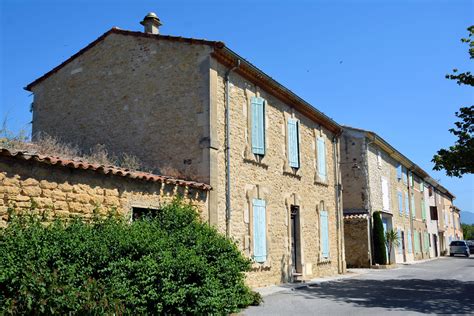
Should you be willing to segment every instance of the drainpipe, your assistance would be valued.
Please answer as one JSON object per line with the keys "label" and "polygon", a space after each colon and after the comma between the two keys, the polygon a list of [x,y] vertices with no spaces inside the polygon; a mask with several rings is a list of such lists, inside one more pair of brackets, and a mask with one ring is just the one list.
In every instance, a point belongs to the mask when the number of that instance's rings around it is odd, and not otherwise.
{"label": "drainpipe", "polygon": [[228,70],[225,75],[225,138],[226,165],[226,236],[230,238],[231,205],[231,189],[230,182],[231,184],[230,163],[230,92],[229,81],[230,73],[240,66],[240,60],[237,60],[237,64],[233,67]]}
{"label": "drainpipe", "polygon": [[338,273],[342,274],[345,270],[344,261],[344,247],[342,235],[343,233],[343,227],[340,223],[343,221],[343,217],[341,213],[341,192],[342,190],[340,178],[339,153],[338,149],[339,141],[340,134],[334,136],[332,141],[333,145],[333,156],[334,166],[335,192],[336,222],[337,234],[338,256]]}

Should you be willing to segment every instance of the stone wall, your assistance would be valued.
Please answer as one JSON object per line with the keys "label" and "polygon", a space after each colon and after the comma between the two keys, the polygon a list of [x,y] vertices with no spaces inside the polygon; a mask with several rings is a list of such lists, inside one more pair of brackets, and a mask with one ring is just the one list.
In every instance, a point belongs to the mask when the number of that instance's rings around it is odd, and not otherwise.
{"label": "stone wall", "polygon": [[183,197],[184,201],[195,205],[203,220],[207,220],[207,191],[180,186],[127,178],[120,176],[106,175],[90,170],[73,169],[66,167],[49,165],[32,161],[19,161],[13,158],[0,157],[0,225],[5,226],[8,219],[8,208],[11,207],[21,212],[29,211],[33,203],[36,207],[35,212],[42,212],[46,210],[52,215],[64,217],[77,217],[90,218],[95,211],[102,215],[113,209],[126,218],[131,218],[133,207],[157,209],[179,195]]}
{"label": "stone wall", "polygon": [[[230,77],[231,87],[230,91],[231,160],[231,234],[238,242],[245,254],[252,257],[252,213],[251,200],[256,197],[265,199],[267,204],[267,246],[268,260],[263,264],[254,264],[254,271],[248,274],[248,281],[251,286],[261,286],[286,282],[291,279],[290,270],[291,261],[290,244],[290,208],[292,204],[299,206],[302,274],[304,279],[336,274],[344,269],[342,241],[342,220],[337,213],[336,205],[334,149],[333,134],[323,127],[299,113],[292,107],[234,72]],[[216,120],[211,122],[211,129],[215,131],[217,139],[212,140],[216,144],[215,161],[211,166],[211,172],[216,174],[216,181],[211,183],[213,189],[210,200],[214,194],[217,201],[218,226],[221,231],[225,231],[225,153],[224,149],[225,133],[225,92],[224,75],[227,69],[215,61],[213,65],[215,85],[215,103],[211,103],[211,112],[215,113]],[[259,96],[265,99],[265,136],[266,152],[264,158],[259,161],[251,152],[249,116],[250,112],[250,100],[251,96]],[[288,166],[286,128],[287,121],[290,116],[300,121],[300,168],[296,173]],[[322,200],[329,213],[330,259],[326,260],[321,257],[320,248],[319,211]],[[318,134],[326,138],[327,173],[329,178],[323,184],[317,180],[315,139]]]}
{"label": "stone wall", "polygon": [[153,170],[161,170],[167,174],[173,168],[183,175],[199,181],[209,183],[209,54],[210,46],[112,33],[97,44],[74,59],[55,73],[33,87],[34,96],[33,113],[33,135],[42,132],[58,137],[64,141],[78,145],[81,149],[86,151],[97,144],[104,144],[111,154],[131,153],[136,156],[146,165]]}
{"label": "stone wall", "polygon": [[348,268],[370,268],[370,256],[369,233],[368,229],[369,225],[367,217],[353,216],[344,216],[344,234],[345,252],[345,256]]}
{"label": "stone wall", "polygon": [[344,213],[347,214],[353,212],[359,213],[368,211],[369,207],[369,200],[367,184],[368,183],[366,145],[365,132],[361,132],[345,129],[341,139],[341,169],[343,189]]}

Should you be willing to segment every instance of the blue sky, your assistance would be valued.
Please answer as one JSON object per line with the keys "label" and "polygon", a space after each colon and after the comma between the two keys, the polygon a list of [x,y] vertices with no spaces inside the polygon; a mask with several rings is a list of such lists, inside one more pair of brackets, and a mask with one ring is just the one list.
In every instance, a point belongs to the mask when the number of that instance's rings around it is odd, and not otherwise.
{"label": "blue sky", "polygon": [[200,1],[69,1],[63,0],[51,1],[1,0],[0,5],[0,109],[0,119],[7,119],[8,127],[14,131],[25,130],[29,132],[31,116],[29,109],[32,98],[23,87],[63,61],[113,26],[131,30],[143,30],[139,22],[148,11],[156,12],[164,24],[161,29],[162,34],[221,40],[234,50],[306,100],[340,123],[375,131],[428,172],[457,196],[456,204],[464,211],[474,211],[474,175],[466,176],[462,179],[448,178],[441,172],[432,171],[431,158],[438,149],[452,144],[455,140],[448,132],[455,120],[454,113],[460,106],[474,104],[473,88],[462,87],[443,77],[453,69],[473,70],[468,57],[467,46],[459,41],[467,34],[466,28],[474,22],[474,1],[415,1]]}

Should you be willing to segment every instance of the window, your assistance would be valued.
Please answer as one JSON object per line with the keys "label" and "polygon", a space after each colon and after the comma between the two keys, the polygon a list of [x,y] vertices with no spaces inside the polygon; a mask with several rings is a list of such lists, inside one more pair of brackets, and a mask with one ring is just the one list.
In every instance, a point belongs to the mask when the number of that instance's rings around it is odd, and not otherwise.
{"label": "window", "polygon": [[388,182],[386,178],[381,178],[382,187],[383,203],[383,208],[385,211],[389,211],[390,210],[390,206],[389,191]]}
{"label": "window", "polygon": [[414,233],[415,252],[415,254],[420,252],[420,247],[419,234],[416,230]]}
{"label": "window", "polygon": [[402,178],[402,168],[401,164],[398,164],[397,167],[397,178],[399,182]]}
{"label": "window", "polygon": [[423,192],[424,192],[424,184],[423,180],[420,180],[420,191]]}
{"label": "window", "polygon": [[257,97],[251,97],[251,124],[252,128],[251,133],[252,147],[252,151],[254,154],[263,156],[265,153],[265,103],[264,99]]}
{"label": "window", "polygon": [[317,137],[317,159],[318,177],[320,180],[325,182],[327,180],[326,161],[326,152],[325,139],[322,137]]}
{"label": "window", "polygon": [[299,131],[298,120],[291,118],[289,118],[287,127],[288,131],[288,150],[289,166],[296,169],[300,168],[299,145]]}
{"label": "window", "polygon": [[398,247],[398,253],[402,253],[403,251],[402,237],[402,233],[401,229],[398,228],[397,230],[397,234],[399,242]]}
{"label": "window", "polygon": [[406,168],[402,166],[402,176],[403,182],[406,186],[407,182],[407,170]]}
{"label": "window", "polygon": [[266,239],[266,201],[259,199],[253,199],[253,257],[256,262],[262,263],[266,261],[267,254]]}
{"label": "window", "polygon": [[409,209],[409,197],[408,193],[405,193],[405,212],[407,217],[409,217],[410,212]]}
{"label": "window", "polygon": [[397,193],[398,199],[398,204],[399,212],[400,216],[403,216],[403,199],[402,192],[398,191]]}
{"label": "window", "polygon": [[[328,213],[325,209],[321,209],[320,214],[320,240],[321,254],[323,258],[329,258],[329,232],[328,217]],[[321,205],[325,205],[322,202]]]}
{"label": "window", "polygon": [[422,219],[425,220],[426,220],[426,212],[424,199],[421,199],[421,203]]}
{"label": "window", "polygon": [[409,183],[411,187],[414,187],[414,180],[413,175],[411,171],[409,171]]}
{"label": "window", "polygon": [[407,247],[408,253],[412,253],[412,241],[411,230],[408,230],[407,239]]}
{"label": "window", "polygon": [[416,210],[415,201],[414,194],[412,194],[411,197],[411,203],[412,213],[412,217],[415,218],[416,216]]}
{"label": "window", "polygon": [[157,217],[159,211],[158,209],[154,209],[137,207],[132,207],[132,221],[141,220],[148,220],[153,219]]}
{"label": "window", "polygon": [[377,150],[377,162],[379,167],[383,166],[382,165],[382,154],[380,150]]}

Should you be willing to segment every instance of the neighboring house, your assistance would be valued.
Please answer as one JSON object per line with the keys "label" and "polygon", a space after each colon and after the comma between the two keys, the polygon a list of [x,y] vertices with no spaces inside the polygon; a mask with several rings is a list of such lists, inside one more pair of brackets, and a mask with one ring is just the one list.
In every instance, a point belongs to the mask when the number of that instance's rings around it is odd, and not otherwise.
{"label": "neighboring house", "polygon": [[208,221],[237,242],[242,251],[253,260],[253,270],[247,275],[250,286],[260,286],[341,273],[345,270],[339,164],[339,136],[342,130],[338,124],[228,48],[221,42],[162,35],[158,34],[160,22],[154,15],[148,15],[143,22],[146,33],[120,30],[113,28],[63,63],[27,86],[27,90],[33,92],[33,134],[44,132],[76,145],[85,150],[98,143],[104,144],[111,153],[131,152],[152,169],[165,170],[170,167],[187,176],[210,185],[208,204]]}
{"label": "neighboring house", "polygon": [[399,236],[400,244],[391,254],[391,261],[401,263],[430,257],[430,237],[428,227],[430,220],[426,197],[426,178],[434,185],[438,185],[434,180],[430,179],[428,174],[374,132],[345,126],[341,142],[341,169],[343,186],[345,249],[346,260],[349,267],[370,267],[372,263],[372,216],[375,211],[381,212],[384,230],[395,230]]}
{"label": "neighboring house", "polygon": [[138,218],[151,211],[158,210],[165,203],[171,202],[175,197],[181,196],[185,202],[195,205],[202,219],[207,220],[208,196],[211,187],[207,184],[129,170],[112,166],[106,166],[88,163],[89,162],[34,154],[25,152],[13,152],[0,147],[0,226],[6,226],[9,217],[8,208],[21,212],[31,210],[40,214],[46,211],[46,219],[50,216],[91,218],[95,214],[104,215],[113,210],[130,220]]}
{"label": "neighboring house", "polygon": [[430,257],[436,257],[447,254],[446,250],[449,245],[450,240],[447,231],[449,221],[448,210],[452,209],[453,200],[456,199],[454,195],[430,177],[428,177],[425,193],[425,198],[428,202],[427,208],[429,216],[429,221],[427,222],[428,228],[430,247]]}

